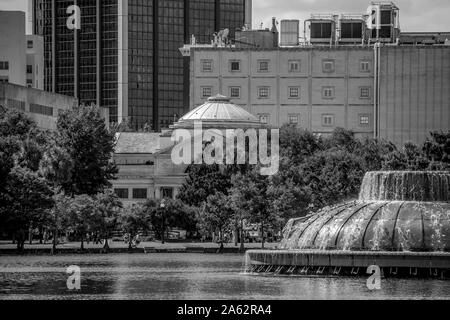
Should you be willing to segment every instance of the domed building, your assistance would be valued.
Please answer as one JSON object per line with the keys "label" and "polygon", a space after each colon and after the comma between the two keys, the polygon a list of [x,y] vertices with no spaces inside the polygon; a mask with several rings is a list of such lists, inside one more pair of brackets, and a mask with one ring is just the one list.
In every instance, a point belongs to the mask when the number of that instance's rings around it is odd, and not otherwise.
{"label": "domed building", "polygon": [[240,129],[261,128],[262,125],[257,118],[242,108],[232,103],[228,97],[218,95],[208,99],[205,103],[186,114],[168,130],[162,133],[132,133],[124,132],[117,135],[116,148],[114,158],[119,170],[116,180],[111,181],[113,188],[125,205],[130,205],[145,201],[152,198],[172,198],[176,197],[186,178],[186,165],[175,165],[171,159],[171,155],[174,144],[171,140],[173,131],[179,129],[194,130],[194,123],[202,122],[202,130],[213,129],[225,130],[230,129]]}
{"label": "domed building", "polygon": [[260,128],[263,126],[256,117],[237,105],[233,104],[228,97],[218,94],[218,95],[211,97],[202,105],[189,112],[176,123],[169,128],[173,130],[178,129],[194,129],[194,123],[201,122],[203,129],[241,129]]}

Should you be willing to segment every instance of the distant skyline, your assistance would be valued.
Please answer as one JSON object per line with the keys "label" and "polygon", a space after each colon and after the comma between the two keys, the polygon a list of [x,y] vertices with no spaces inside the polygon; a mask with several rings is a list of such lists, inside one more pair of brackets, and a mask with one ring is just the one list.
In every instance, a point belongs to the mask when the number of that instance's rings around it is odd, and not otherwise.
{"label": "distant skyline", "polygon": [[[309,18],[311,13],[364,13],[369,5],[371,1],[364,0],[274,0],[253,0],[253,28],[259,28],[263,23],[263,27],[267,28],[271,26],[271,19],[275,16],[277,20],[288,19],[297,19],[301,20],[301,32],[303,32],[303,21]],[[413,31],[417,32],[422,31],[450,32],[450,0],[397,0],[393,2],[400,8],[400,19],[402,31]],[[28,0],[0,0],[0,10],[18,10],[27,12],[28,6]],[[31,33],[31,25],[26,29]]]}

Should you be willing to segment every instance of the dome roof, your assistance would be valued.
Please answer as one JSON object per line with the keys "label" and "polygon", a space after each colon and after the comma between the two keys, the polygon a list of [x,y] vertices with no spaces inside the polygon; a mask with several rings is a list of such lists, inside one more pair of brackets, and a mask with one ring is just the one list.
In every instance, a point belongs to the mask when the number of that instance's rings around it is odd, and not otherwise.
{"label": "dome roof", "polygon": [[290,220],[285,229],[282,245],[284,249],[354,250],[363,251],[450,251],[450,204],[448,196],[449,192],[450,173],[418,172],[378,172],[367,174],[364,180],[359,201],[326,208],[316,214],[303,218]]}
{"label": "dome roof", "polygon": [[185,128],[193,128],[194,122],[202,122],[203,127],[215,128],[219,129],[226,128],[250,128],[261,127],[261,124],[256,117],[240,107],[232,103],[229,98],[221,95],[217,95],[208,99],[207,102],[191,111],[184,116],[176,123],[171,127],[172,129]]}

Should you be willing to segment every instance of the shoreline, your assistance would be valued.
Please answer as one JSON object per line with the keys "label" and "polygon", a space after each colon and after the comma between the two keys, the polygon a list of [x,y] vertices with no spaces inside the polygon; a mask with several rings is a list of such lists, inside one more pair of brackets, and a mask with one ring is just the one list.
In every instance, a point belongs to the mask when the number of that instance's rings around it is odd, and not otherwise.
{"label": "shoreline", "polygon": [[[0,256],[40,256],[63,255],[81,255],[136,254],[169,253],[200,254],[245,254],[246,251],[256,249],[261,250],[261,244],[247,243],[245,247],[244,252],[240,252],[240,247],[228,244],[219,252],[219,245],[212,243],[169,243],[165,244],[157,243],[149,243],[130,249],[125,245],[118,245],[113,243],[107,251],[101,246],[86,245],[85,249],[81,250],[79,244],[73,243],[59,245],[52,255],[52,244],[41,245],[37,244],[25,246],[24,250],[19,252],[15,246],[15,244],[0,245]],[[269,244],[267,246],[267,250],[274,249],[277,244]]]}

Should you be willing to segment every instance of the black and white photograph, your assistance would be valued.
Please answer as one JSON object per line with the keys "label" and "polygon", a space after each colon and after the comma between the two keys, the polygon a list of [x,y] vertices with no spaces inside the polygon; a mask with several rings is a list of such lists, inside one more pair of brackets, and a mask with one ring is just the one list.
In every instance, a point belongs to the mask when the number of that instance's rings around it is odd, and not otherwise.
{"label": "black and white photograph", "polygon": [[450,2],[446,0],[397,0],[391,1],[345,0],[0,0],[0,304],[21,301],[139,301],[175,303],[165,310],[167,319],[266,319],[279,317],[283,302],[318,301],[450,300]]}

